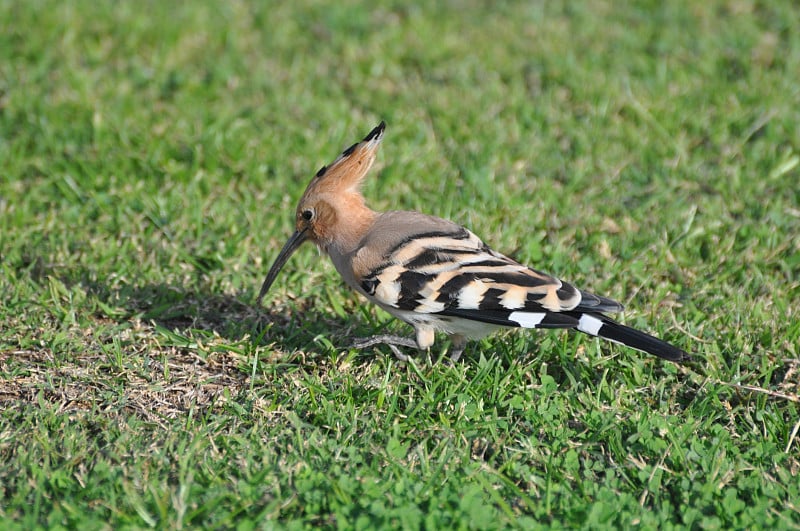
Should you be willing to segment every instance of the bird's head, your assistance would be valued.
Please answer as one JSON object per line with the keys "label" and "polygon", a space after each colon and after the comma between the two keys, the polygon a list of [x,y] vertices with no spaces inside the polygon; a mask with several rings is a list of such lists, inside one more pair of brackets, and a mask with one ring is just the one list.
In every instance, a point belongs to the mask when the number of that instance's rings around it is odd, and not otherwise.
{"label": "bird's head", "polygon": [[335,161],[319,170],[309,184],[299,202],[295,214],[295,231],[286,242],[268,272],[257,299],[259,305],[283,266],[302,243],[309,240],[325,251],[330,245],[353,246],[376,214],[366,207],[359,187],[375,159],[385,128],[383,121],[361,141],[347,148]]}

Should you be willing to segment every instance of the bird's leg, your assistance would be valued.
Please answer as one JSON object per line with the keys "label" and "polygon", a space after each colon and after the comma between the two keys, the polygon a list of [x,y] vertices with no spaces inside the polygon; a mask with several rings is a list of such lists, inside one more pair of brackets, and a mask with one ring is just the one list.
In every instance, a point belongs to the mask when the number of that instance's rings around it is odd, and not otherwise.
{"label": "bird's leg", "polygon": [[456,363],[460,358],[465,348],[466,344],[466,338],[462,335],[458,334],[454,334],[450,336],[451,342],[450,357],[449,355],[451,363]]}
{"label": "bird's leg", "polygon": [[359,350],[380,344],[384,344],[388,346],[399,361],[408,361],[408,356],[400,351],[397,347],[400,346],[418,349],[418,343],[413,339],[401,336],[393,335],[377,335],[357,340],[350,347]]}

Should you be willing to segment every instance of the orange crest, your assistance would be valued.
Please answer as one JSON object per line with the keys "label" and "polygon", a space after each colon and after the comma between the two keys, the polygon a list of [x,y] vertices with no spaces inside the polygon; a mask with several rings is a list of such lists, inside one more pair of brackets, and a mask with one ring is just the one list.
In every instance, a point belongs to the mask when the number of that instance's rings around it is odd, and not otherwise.
{"label": "orange crest", "polygon": [[381,121],[363,140],[349,147],[331,164],[320,169],[309,184],[304,194],[304,198],[313,194],[357,192],[364,177],[375,161],[377,151],[382,139],[385,128],[385,122]]}

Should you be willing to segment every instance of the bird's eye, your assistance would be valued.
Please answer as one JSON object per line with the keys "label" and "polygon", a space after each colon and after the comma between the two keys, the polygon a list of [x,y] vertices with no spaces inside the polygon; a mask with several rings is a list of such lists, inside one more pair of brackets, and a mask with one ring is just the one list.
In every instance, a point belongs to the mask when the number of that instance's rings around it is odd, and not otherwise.
{"label": "bird's eye", "polygon": [[309,221],[313,218],[314,214],[314,213],[313,209],[305,209],[307,210],[303,210],[302,214],[301,214],[304,220]]}

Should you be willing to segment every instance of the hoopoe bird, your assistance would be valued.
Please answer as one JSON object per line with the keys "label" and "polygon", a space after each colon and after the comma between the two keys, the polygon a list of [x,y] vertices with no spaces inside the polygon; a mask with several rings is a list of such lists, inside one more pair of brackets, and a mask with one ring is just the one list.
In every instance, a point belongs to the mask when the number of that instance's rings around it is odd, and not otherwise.
{"label": "hoopoe bird", "polygon": [[281,269],[299,246],[308,239],[328,254],[345,283],[384,310],[412,326],[416,333],[416,340],[394,335],[378,335],[358,341],[353,347],[362,348],[378,344],[387,344],[398,359],[405,361],[408,357],[396,347],[402,346],[427,350],[434,344],[435,331],[447,334],[451,340],[450,359],[456,362],[463,352],[467,339],[479,338],[501,328],[560,328],[573,329],[672,361],[689,359],[686,352],[662,340],[614,321],[604,314],[623,310],[621,303],[579,289],[555,277],[528,267],[490,248],[472,232],[450,221],[412,211],[375,212],[367,206],[360,190],[361,183],[374,162],[385,130],[385,123],[381,122],[361,141],[346,149],[334,162],[318,171],[303,194],[296,209],[295,230],[277,256],[264,281],[257,299],[259,306]]}

